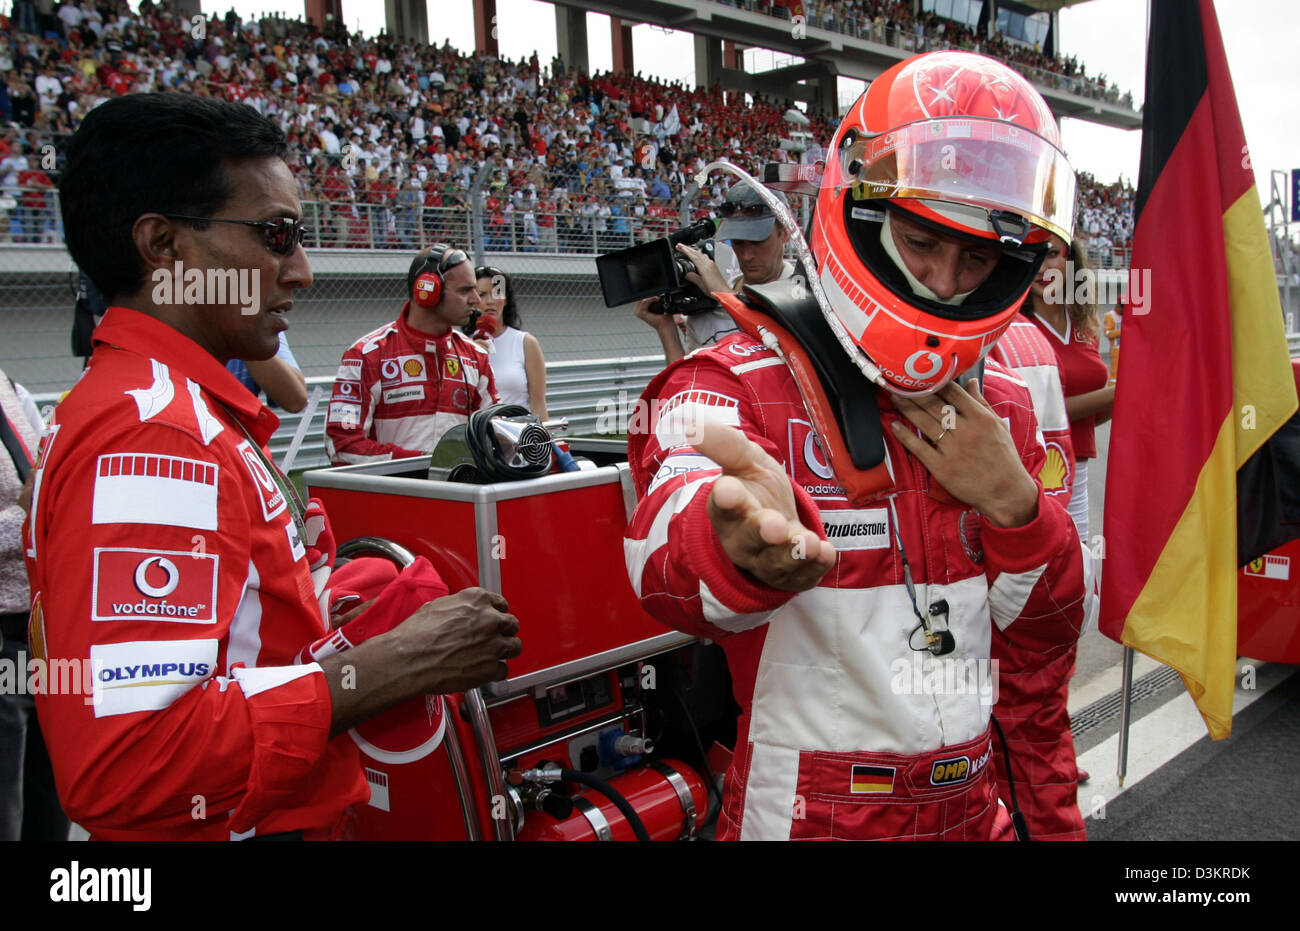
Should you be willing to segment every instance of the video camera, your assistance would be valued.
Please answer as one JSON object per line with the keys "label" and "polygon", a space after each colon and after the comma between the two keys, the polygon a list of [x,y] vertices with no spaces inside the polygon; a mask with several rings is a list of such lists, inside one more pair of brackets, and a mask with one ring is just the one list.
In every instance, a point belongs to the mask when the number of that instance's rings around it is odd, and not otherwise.
{"label": "video camera", "polygon": [[666,237],[626,249],[598,256],[595,261],[606,306],[612,308],[650,297],[658,297],[659,301],[650,308],[657,313],[690,315],[706,312],[719,306],[718,302],[693,283],[685,279],[686,275],[697,270],[690,260],[676,251],[676,244],[697,245],[711,260],[714,255],[712,237],[717,226],[711,218],[698,222]]}

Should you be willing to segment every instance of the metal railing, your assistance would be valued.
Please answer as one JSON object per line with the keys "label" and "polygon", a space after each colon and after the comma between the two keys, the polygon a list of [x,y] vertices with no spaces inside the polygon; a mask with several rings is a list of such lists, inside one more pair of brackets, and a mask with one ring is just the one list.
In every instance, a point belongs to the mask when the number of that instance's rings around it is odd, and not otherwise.
{"label": "metal railing", "polygon": [[[303,205],[307,229],[305,245],[315,247],[418,249],[435,241],[476,245],[476,251],[600,254],[668,235],[679,227],[677,203],[659,200],[644,206],[659,213],[636,213],[636,205],[615,202],[584,210],[576,209],[552,212],[488,204],[481,210],[481,223],[476,225],[471,207],[398,207],[342,201],[336,202],[305,201]],[[474,229],[482,229],[482,242],[473,244]]]}
{"label": "metal railing", "polygon": [[[570,428],[559,437],[623,433],[632,413],[631,409],[648,383],[664,366],[663,356],[637,357],[547,363],[547,410],[552,421],[566,417]],[[306,408],[313,414],[290,466],[293,470],[324,467],[330,464],[325,451],[324,428],[333,378],[318,377],[308,379],[309,394],[320,390],[319,402]],[[268,444],[275,462],[283,464],[304,415],[280,411],[281,424]]]}
{"label": "metal railing", "polygon": [[61,212],[58,207],[57,190],[48,186],[6,186],[0,193],[0,243],[13,243],[28,244],[51,243],[61,244],[63,239]]}
{"label": "metal railing", "polygon": [[1085,249],[1085,255],[1090,267],[1100,269],[1108,269],[1125,270],[1131,267],[1132,248],[1110,247],[1100,247],[1089,244]]}
{"label": "metal railing", "polygon": [[[633,357],[547,363],[547,408],[551,420],[568,419],[568,432],[557,434],[559,438],[594,435],[615,435],[624,433],[634,414],[634,406],[648,383],[664,366],[663,356]],[[325,448],[324,431],[329,399],[334,379],[329,377],[307,378],[310,401],[302,413],[279,411],[280,425],[267,444],[276,463],[293,470],[330,466]],[[48,419],[59,396],[55,393],[40,393],[32,395],[43,417]],[[298,442],[291,460],[287,456],[299,433],[304,416],[311,417]]]}
{"label": "metal railing", "polygon": [[[481,212],[482,241],[476,251],[490,252],[600,254],[668,235],[680,227],[680,202],[669,199],[646,201],[641,208],[623,198],[612,198],[588,208],[546,212],[535,209],[515,209],[513,205],[494,206],[490,200]],[[332,201],[303,201],[306,248],[417,250],[435,242],[472,244],[475,222],[471,207],[408,206],[364,203],[352,199]],[[22,190],[0,196],[0,243],[62,245],[63,231],[57,191],[52,189]],[[36,193],[43,199],[39,206],[25,199]]]}
{"label": "metal railing", "polygon": [[[477,225],[471,207],[401,207],[346,201],[303,201],[303,213],[306,229],[304,245],[309,248],[417,250],[433,243],[444,242],[469,246],[476,252],[598,255],[666,236],[681,227],[681,203],[669,200],[647,201],[644,213],[636,213],[637,205],[620,203],[616,199],[590,208],[551,212],[485,207]],[[20,199],[31,192],[0,196],[0,244],[61,245],[63,236],[57,190],[42,189],[43,206],[25,206]],[[1099,248],[1088,246],[1089,263],[1100,268],[1127,268],[1132,250],[1118,247]],[[474,229],[483,230],[481,243],[473,243]]]}
{"label": "metal railing", "polygon": [[[664,367],[662,356],[632,357],[547,363],[547,407],[551,419],[568,418],[569,430],[561,436],[616,435],[625,433],[636,415],[636,402],[648,383]],[[333,379],[329,377],[307,378],[309,392],[314,400],[302,414],[279,411],[280,425],[268,444],[276,463],[286,464],[286,457],[299,431],[304,415],[311,415],[289,467],[295,470],[329,466],[324,441],[324,426]],[[48,418],[60,394],[47,392],[32,395],[43,416]],[[1300,331],[1286,335],[1291,357],[1300,356]]]}

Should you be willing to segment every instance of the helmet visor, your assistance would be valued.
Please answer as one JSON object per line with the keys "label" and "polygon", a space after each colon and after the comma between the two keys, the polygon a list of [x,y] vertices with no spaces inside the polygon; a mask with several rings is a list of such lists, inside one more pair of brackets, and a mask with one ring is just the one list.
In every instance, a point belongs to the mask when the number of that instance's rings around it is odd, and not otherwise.
{"label": "helmet visor", "polygon": [[992,211],[1010,211],[1070,242],[1072,238],[1075,200],[1075,173],[1063,153],[1047,140],[1028,129],[1000,120],[962,117],[921,120],[875,136],[858,136],[839,148],[838,159],[829,159],[822,184],[837,189],[850,188],[854,200],[911,198],[970,205]]}

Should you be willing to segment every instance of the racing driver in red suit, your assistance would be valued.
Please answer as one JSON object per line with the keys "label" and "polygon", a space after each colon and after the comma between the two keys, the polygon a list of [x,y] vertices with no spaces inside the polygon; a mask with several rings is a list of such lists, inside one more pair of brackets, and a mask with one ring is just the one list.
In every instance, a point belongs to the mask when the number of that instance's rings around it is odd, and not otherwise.
{"label": "racing driver in red suit", "polygon": [[631,435],[629,454],[641,498],[624,542],[629,576],[647,611],[674,627],[721,642],[726,650],[742,715],[719,820],[719,839],[986,839],[1010,837],[1010,822],[992,779],[990,717],[998,676],[988,660],[995,626],[1048,661],[1073,643],[1095,592],[1067,513],[1035,480],[1045,457],[1026,385],[993,361],[983,367],[983,386],[970,376],[1021,305],[1041,263],[1048,232],[1070,236],[1075,183],[1048,107],[1025,80],[1003,65],[970,53],[940,52],[911,58],[881,75],[851,109],[834,136],[816,207],[805,270],[826,326],[863,376],[852,404],[877,406],[882,459],[870,469],[878,484],[860,480],[866,469],[839,452],[846,441],[775,330],[736,335],[665,370],[647,388],[650,429]]}
{"label": "racing driver in red suit", "polygon": [[457,692],[505,675],[504,659],[518,654],[517,625],[500,597],[475,588],[424,605],[390,631],[317,663],[297,662],[299,652],[330,629],[317,600],[333,555],[323,515],[309,518],[264,448],[278,420],[225,369],[227,360],[272,358],[296,289],[311,285],[297,187],[284,158],[287,143],[277,126],[243,105],[179,94],[141,94],[112,99],[88,114],[70,143],[60,196],[69,250],[109,302],[86,373],[56,410],[39,451],[25,536],[33,602],[29,634],[32,654],[60,674],[35,698],[61,801],[68,815],[98,839],[237,839],[272,835],[322,839],[345,834],[348,807],[368,798],[357,750],[344,731],[402,700],[429,692]]}

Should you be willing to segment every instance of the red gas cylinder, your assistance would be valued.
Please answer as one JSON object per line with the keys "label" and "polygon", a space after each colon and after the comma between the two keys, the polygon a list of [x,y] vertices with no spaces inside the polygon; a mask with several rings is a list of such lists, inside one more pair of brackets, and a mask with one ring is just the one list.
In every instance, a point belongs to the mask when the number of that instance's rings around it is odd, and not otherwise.
{"label": "red gas cylinder", "polygon": [[[644,823],[652,841],[670,841],[683,839],[694,834],[696,825],[703,820],[708,809],[707,787],[696,769],[679,761],[663,759],[641,766],[608,780],[611,786],[625,797]],[[629,823],[612,802],[597,791],[585,787],[574,796],[575,812],[562,822],[542,812],[528,812],[522,830],[517,833],[517,840],[589,841],[602,840],[635,841],[636,837]]]}

